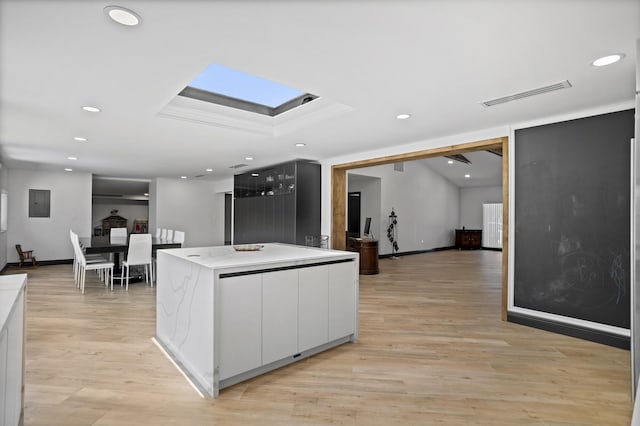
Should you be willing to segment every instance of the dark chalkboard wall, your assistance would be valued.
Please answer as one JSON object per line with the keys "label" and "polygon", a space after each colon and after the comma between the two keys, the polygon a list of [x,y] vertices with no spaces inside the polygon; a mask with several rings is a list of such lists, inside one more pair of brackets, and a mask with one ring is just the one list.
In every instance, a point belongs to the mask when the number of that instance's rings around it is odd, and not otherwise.
{"label": "dark chalkboard wall", "polygon": [[541,126],[515,130],[515,245],[514,268],[514,306],[625,328],[630,328],[630,141],[634,132],[634,110],[618,112]]}

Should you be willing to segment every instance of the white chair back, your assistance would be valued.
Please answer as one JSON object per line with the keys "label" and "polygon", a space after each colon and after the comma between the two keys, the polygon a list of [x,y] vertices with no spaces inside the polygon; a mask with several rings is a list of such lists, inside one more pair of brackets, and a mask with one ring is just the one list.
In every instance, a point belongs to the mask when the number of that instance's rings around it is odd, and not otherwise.
{"label": "white chair back", "polygon": [[167,229],[162,228],[161,230],[161,234],[160,238],[163,240],[166,240],[167,236]]}
{"label": "white chair back", "polygon": [[174,231],[170,229],[167,229],[167,231],[166,240],[171,242],[172,240],[173,242],[174,232]]}
{"label": "white chair back", "polygon": [[127,228],[111,228],[110,231],[110,242],[112,243],[116,242],[120,242],[124,239],[126,242],[127,234]]}
{"label": "white chair back", "polygon": [[185,232],[176,230],[174,233],[174,237],[173,240],[175,243],[179,243],[182,245],[184,244],[185,238]]}
{"label": "white chair back", "polygon": [[126,261],[128,265],[138,265],[151,264],[152,260],[152,234],[131,234],[129,242],[128,252]]}
{"label": "white chair back", "polygon": [[157,228],[156,231],[155,237],[159,239],[160,237],[161,239],[162,228]]}

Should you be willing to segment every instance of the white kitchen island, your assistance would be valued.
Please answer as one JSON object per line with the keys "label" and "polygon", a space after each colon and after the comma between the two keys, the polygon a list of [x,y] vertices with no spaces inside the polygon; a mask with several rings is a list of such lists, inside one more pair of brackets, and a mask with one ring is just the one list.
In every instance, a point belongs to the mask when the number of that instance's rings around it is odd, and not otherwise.
{"label": "white kitchen island", "polygon": [[24,420],[24,338],[27,274],[10,275],[0,276],[0,426],[17,426],[23,424]]}
{"label": "white kitchen island", "polygon": [[261,251],[236,251],[230,246],[159,250],[157,256],[157,340],[204,394],[215,397],[220,389],[356,339],[358,331],[359,258],[357,253],[281,244],[265,244]]}

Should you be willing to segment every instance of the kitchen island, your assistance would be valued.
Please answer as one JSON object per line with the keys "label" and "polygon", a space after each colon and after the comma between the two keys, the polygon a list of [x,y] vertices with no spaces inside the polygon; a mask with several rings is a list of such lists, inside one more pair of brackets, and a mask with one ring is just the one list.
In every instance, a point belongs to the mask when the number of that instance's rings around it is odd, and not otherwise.
{"label": "kitchen island", "polygon": [[358,321],[359,261],[357,253],[281,244],[265,244],[260,251],[237,251],[231,246],[170,249],[157,252],[157,341],[204,394],[215,398],[221,389],[358,338]]}
{"label": "kitchen island", "polygon": [[24,335],[27,274],[10,275],[0,276],[0,426],[17,426],[23,424],[24,420],[24,353],[25,333]]}

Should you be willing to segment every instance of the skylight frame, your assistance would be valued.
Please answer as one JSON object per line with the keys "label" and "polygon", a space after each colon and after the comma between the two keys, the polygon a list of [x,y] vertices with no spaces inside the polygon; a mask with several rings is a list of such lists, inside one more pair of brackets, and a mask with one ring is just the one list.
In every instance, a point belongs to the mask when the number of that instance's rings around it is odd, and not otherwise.
{"label": "skylight frame", "polygon": [[187,85],[178,95],[210,103],[273,117],[318,98],[317,96],[289,86],[271,80],[222,65],[218,63],[213,63],[206,68]]}
{"label": "skylight frame", "polygon": [[211,103],[273,117],[318,98],[318,96],[309,93],[305,93],[282,104],[274,108],[264,105],[212,92],[187,86],[177,95]]}

